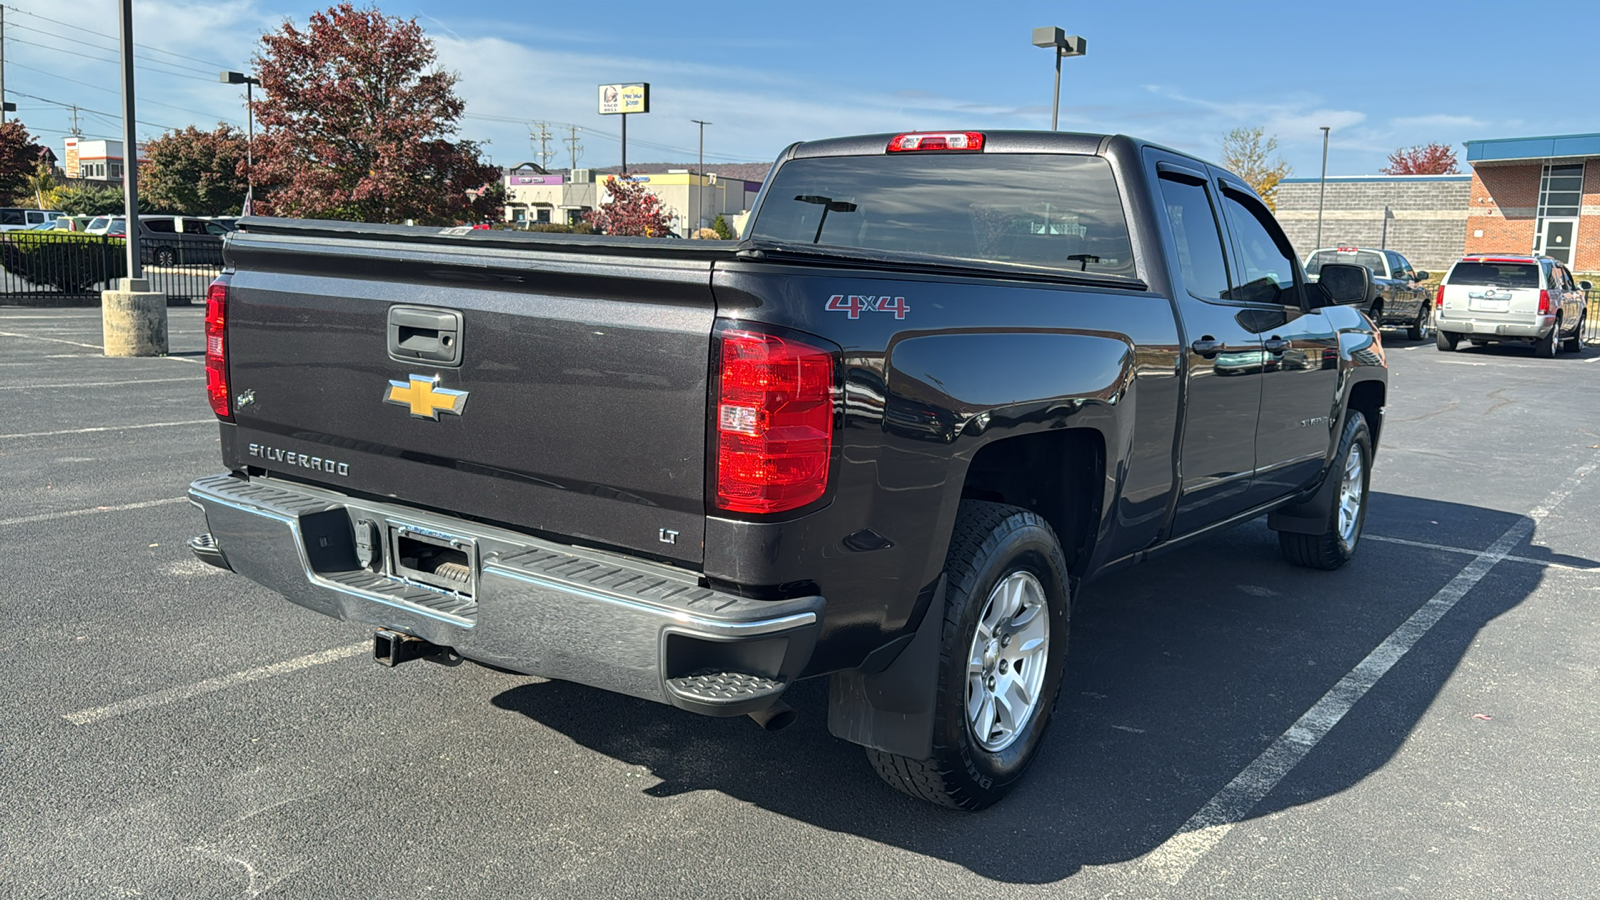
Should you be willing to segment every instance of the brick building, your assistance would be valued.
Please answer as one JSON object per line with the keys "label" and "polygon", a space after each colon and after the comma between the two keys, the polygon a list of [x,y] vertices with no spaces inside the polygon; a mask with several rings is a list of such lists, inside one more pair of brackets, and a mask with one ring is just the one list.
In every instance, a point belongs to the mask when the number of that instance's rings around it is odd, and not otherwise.
{"label": "brick building", "polygon": [[[1441,273],[1464,253],[1464,233],[1473,176],[1463,174],[1430,176],[1329,176],[1326,181],[1326,196],[1322,200],[1321,247],[1350,246],[1393,249],[1403,254],[1417,268]],[[1321,182],[1319,178],[1288,178],[1278,184],[1276,216],[1302,260],[1318,247],[1318,211]]]}
{"label": "brick building", "polygon": [[1465,245],[1467,252],[1539,252],[1560,260],[1578,272],[1600,272],[1600,133],[1591,134],[1467,141],[1467,161],[1473,168]]}

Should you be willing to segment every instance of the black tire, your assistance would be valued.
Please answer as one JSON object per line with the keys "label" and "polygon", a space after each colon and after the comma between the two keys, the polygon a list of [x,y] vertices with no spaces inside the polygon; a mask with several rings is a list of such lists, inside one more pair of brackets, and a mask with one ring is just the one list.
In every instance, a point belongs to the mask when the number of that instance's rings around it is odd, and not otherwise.
{"label": "black tire", "polygon": [[[921,761],[868,748],[866,753],[877,773],[889,784],[908,795],[948,807],[970,811],[981,809],[1001,800],[1020,779],[1036,755],[1055,705],[1065,661],[1070,620],[1067,569],[1057,538],[1047,522],[1034,513],[1009,505],[978,501],[961,502],[945,566],[947,581],[931,757]],[[1004,745],[992,750],[981,745],[967,716],[973,650],[995,589],[1012,578],[1034,577],[1042,592],[1044,623],[1047,628],[1041,682],[1029,711]],[[986,651],[979,660],[985,672],[994,664]],[[1000,723],[998,714],[988,725],[991,739]],[[995,632],[1005,632],[1013,621],[1001,621]],[[1013,668],[1011,684],[1020,680],[1021,668]],[[997,672],[1008,671],[1002,661]]]}
{"label": "black tire", "polygon": [[1375,328],[1381,328],[1383,315],[1383,298],[1379,297],[1372,306],[1370,312],[1370,318]]}
{"label": "black tire", "polygon": [[1563,340],[1562,349],[1574,353],[1578,353],[1582,351],[1583,334],[1586,323],[1586,310],[1581,312],[1579,320],[1570,337]]}
{"label": "black tire", "polygon": [[1560,329],[1559,320],[1546,335],[1535,340],[1533,350],[1535,356],[1544,359],[1552,359],[1556,356],[1558,348],[1558,333]]}
{"label": "black tire", "polygon": [[1455,351],[1462,339],[1461,335],[1440,330],[1435,330],[1436,347],[1441,351]]}
{"label": "black tire", "polygon": [[1351,559],[1359,542],[1368,506],[1372,456],[1372,446],[1369,429],[1362,414],[1352,409],[1342,430],[1338,451],[1327,477],[1343,479],[1347,474],[1352,454],[1360,453],[1360,466],[1354,508],[1351,512],[1351,527],[1346,528],[1342,513],[1345,506],[1342,488],[1336,493],[1323,532],[1318,535],[1278,531],[1281,552],[1290,563],[1303,567],[1331,570],[1342,567]]}
{"label": "black tire", "polygon": [[1419,310],[1416,319],[1407,327],[1407,336],[1410,341],[1423,341],[1427,336],[1429,323],[1431,319],[1431,307],[1428,303],[1424,302]]}

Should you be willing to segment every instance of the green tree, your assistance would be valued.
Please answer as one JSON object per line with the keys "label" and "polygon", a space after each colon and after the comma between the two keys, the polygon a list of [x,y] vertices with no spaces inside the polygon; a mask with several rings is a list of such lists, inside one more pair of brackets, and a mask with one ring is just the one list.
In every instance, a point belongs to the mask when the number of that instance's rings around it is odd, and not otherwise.
{"label": "green tree", "polygon": [[214,131],[202,131],[192,126],[164,134],[145,145],[149,164],[140,166],[141,203],[177,214],[203,216],[234,215],[241,211],[247,188],[245,173],[246,137],[239,129],[220,123]]}
{"label": "green tree", "polygon": [[124,192],[121,186],[103,185],[60,186],[54,189],[50,198],[52,208],[73,215],[120,215],[125,211]]}
{"label": "green tree", "polygon": [[726,240],[731,240],[735,238],[732,230],[728,223],[722,214],[718,214],[715,218],[711,227],[716,233],[719,239]]}
{"label": "green tree", "polygon": [[35,201],[30,180],[37,172],[43,148],[35,140],[20,120],[12,119],[0,125],[0,198],[9,203],[32,206]]}
{"label": "green tree", "polygon": [[455,138],[465,103],[454,93],[457,75],[438,69],[435,48],[415,19],[403,20],[345,3],[311,15],[304,31],[286,22],[279,31],[264,35],[255,63],[265,97],[253,105],[261,129],[255,146],[256,186],[271,185],[260,207],[272,214],[376,222],[416,221],[427,224],[497,221],[503,218],[503,199],[489,187],[500,181],[500,171],[483,160],[477,143]]}
{"label": "green tree", "polygon": [[1240,177],[1252,187],[1270,209],[1276,210],[1276,193],[1278,184],[1293,171],[1288,163],[1276,156],[1278,147],[1276,137],[1265,137],[1263,128],[1235,128],[1222,139],[1222,166]]}

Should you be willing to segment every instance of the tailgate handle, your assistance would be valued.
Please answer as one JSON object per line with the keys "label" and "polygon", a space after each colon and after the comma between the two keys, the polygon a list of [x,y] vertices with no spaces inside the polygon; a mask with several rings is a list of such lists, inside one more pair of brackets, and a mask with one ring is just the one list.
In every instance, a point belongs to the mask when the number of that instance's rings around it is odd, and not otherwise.
{"label": "tailgate handle", "polygon": [[420,361],[442,366],[460,366],[461,360],[462,314],[458,311],[409,306],[394,306],[389,309],[387,329],[388,353],[392,359],[405,362]]}

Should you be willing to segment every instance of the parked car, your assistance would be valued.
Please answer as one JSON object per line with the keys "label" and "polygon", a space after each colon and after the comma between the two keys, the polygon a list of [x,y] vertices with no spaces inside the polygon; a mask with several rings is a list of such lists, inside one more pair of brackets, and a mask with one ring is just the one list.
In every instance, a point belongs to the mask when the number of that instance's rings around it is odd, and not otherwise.
{"label": "parked car", "polygon": [[1405,257],[1395,251],[1384,249],[1369,249],[1349,246],[1314,250],[1306,259],[1305,268],[1308,276],[1314,280],[1325,263],[1353,263],[1367,268],[1372,274],[1374,293],[1361,307],[1376,325],[1405,327],[1409,340],[1423,340],[1428,336],[1431,315],[1428,290],[1420,284],[1429,278],[1430,273],[1413,269]]}
{"label": "parked car", "polygon": [[49,222],[64,214],[59,211],[25,208],[0,208],[0,231],[23,230]]}
{"label": "parked car", "polygon": [[1071,595],[1086,580],[1263,514],[1291,564],[1334,570],[1357,552],[1388,389],[1384,352],[1372,321],[1352,307],[1371,291],[1367,268],[1326,263],[1314,285],[1267,207],[1243,180],[1203,161],[1127,137],[1020,131],[856,136],[791,145],[775,165],[741,244],[250,218],[207,296],[206,388],[226,471],[190,486],[208,527],[189,544],[200,559],[253,580],[318,613],[375,626],[375,656],[387,664],[446,652],[509,670],[591,685],[712,716],[750,715],[768,729],[794,718],[780,696],[799,678],[829,676],[828,730],[864,747],[880,776],[913,797],[968,810],[994,803],[1020,778],[1041,742],[1065,672]]}
{"label": "parked car", "polygon": [[140,216],[141,236],[141,257],[146,265],[165,267],[188,265],[222,266],[222,236],[232,230],[222,223],[199,217],[162,215]]}
{"label": "parked car", "polygon": [[[99,216],[93,218],[83,229],[86,233],[95,234],[108,234],[115,223],[124,222],[121,216]],[[117,233],[125,234],[125,223]]]}
{"label": "parked car", "polygon": [[1575,282],[1567,266],[1553,258],[1531,254],[1468,255],[1454,264],[1439,287],[1435,299],[1436,342],[1440,351],[1454,351],[1462,340],[1480,344],[1514,342],[1530,344],[1538,357],[1553,358],[1559,350],[1580,351],[1586,315],[1585,292],[1591,289],[1589,281]]}

